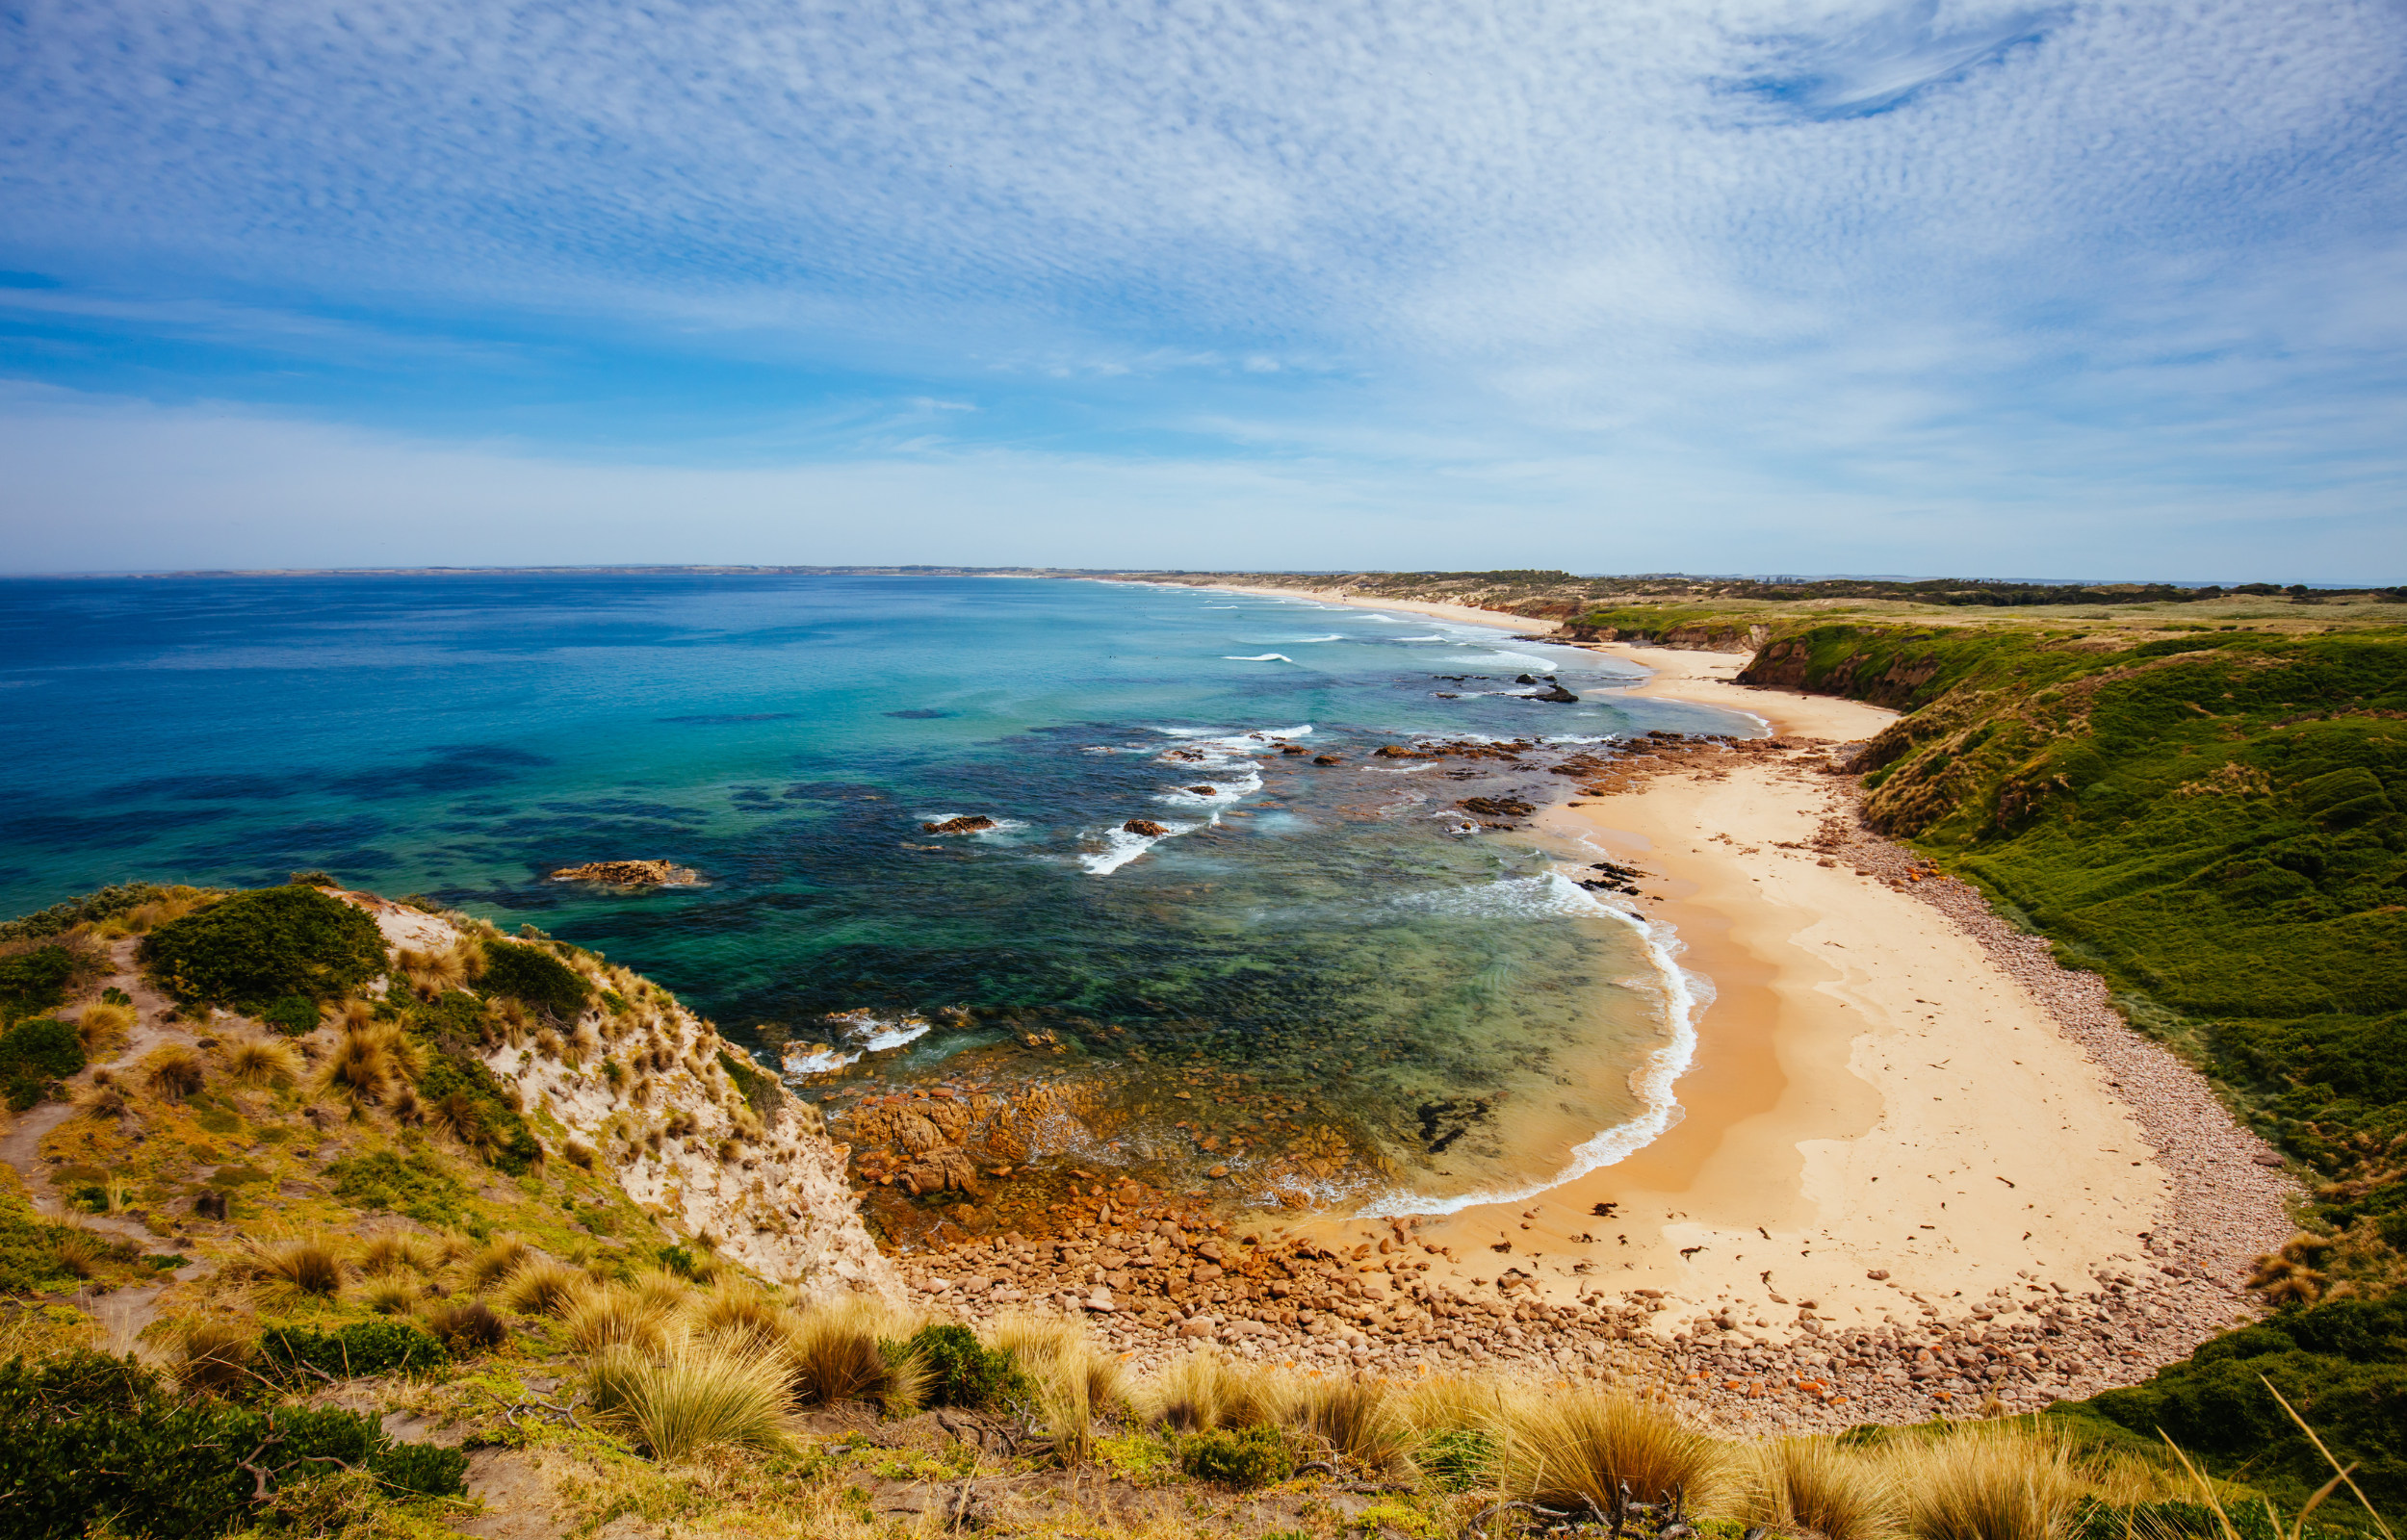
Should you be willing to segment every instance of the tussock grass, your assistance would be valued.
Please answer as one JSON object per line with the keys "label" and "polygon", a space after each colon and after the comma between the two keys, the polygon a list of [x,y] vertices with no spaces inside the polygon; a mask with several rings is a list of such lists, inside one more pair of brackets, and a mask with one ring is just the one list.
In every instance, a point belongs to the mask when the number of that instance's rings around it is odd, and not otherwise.
{"label": "tussock grass", "polygon": [[633,1289],[615,1285],[590,1291],[571,1305],[561,1318],[569,1339],[576,1350],[589,1356],[613,1348],[624,1348],[654,1355],[665,1351],[675,1310]]}
{"label": "tussock grass", "polygon": [[590,1291],[591,1285],[584,1271],[546,1258],[531,1257],[509,1272],[505,1298],[509,1307],[524,1314],[561,1317]]}
{"label": "tussock grass", "polygon": [[223,1396],[251,1381],[250,1366],[260,1346],[257,1332],[246,1322],[218,1317],[196,1317],[173,1323],[166,1332],[168,1367],[179,1385],[189,1391]]}
{"label": "tussock grass", "polygon": [[409,1040],[399,1023],[372,1021],[346,1026],[320,1078],[320,1091],[361,1106],[380,1105],[410,1085],[425,1068],[425,1051]]}
{"label": "tussock grass", "polygon": [[2061,1540],[2070,1533],[2085,1485],[2063,1438],[2019,1424],[1965,1426],[1937,1439],[1901,1443],[1890,1450],[1892,1479],[1904,1496],[1905,1529],[1916,1540]]}
{"label": "tussock grass", "polygon": [[168,1044],[154,1050],[142,1061],[141,1067],[145,1086],[151,1093],[168,1100],[180,1100],[200,1091],[206,1080],[205,1065],[198,1053],[183,1044]]}
{"label": "tussock grass", "polygon": [[431,1243],[405,1232],[386,1231],[369,1238],[362,1248],[358,1261],[360,1272],[370,1276],[378,1276],[406,1270],[423,1275],[434,1273],[442,1264],[440,1252]]}
{"label": "tussock grass", "polygon": [[343,1259],[334,1245],[326,1240],[306,1238],[272,1243],[250,1242],[245,1268],[253,1278],[292,1289],[301,1294],[330,1298],[340,1291],[344,1276]]}
{"label": "tussock grass", "polygon": [[76,1022],[77,1034],[88,1060],[95,1060],[112,1055],[125,1042],[138,1020],[137,1012],[130,1006],[102,1001],[86,1006]]}
{"label": "tussock grass", "polygon": [[359,1304],[379,1315],[405,1315],[413,1312],[423,1296],[422,1287],[416,1279],[406,1274],[395,1273],[364,1282],[355,1292],[354,1297]]}
{"label": "tussock grass", "polygon": [[465,1274],[475,1289],[481,1291],[488,1290],[503,1282],[534,1258],[535,1254],[524,1240],[512,1235],[501,1235],[469,1252],[461,1263]]}
{"label": "tussock grass", "polygon": [[508,1329],[505,1323],[483,1300],[472,1299],[445,1301],[426,1311],[423,1318],[429,1329],[455,1352],[492,1349],[507,1340]]}
{"label": "tussock grass", "polygon": [[701,1336],[734,1341],[748,1338],[780,1343],[789,1339],[798,1323],[793,1316],[770,1296],[748,1285],[723,1279],[710,1290],[690,1298],[690,1330]]}
{"label": "tussock grass", "polygon": [[461,937],[447,948],[438,951],[400,950],[395,961],[410,988],[421,999],[433,1000],[450,991],[462,989],[485,971],[485,957],[480,944],[473,937]]}
{"label": "tussock grass", "polygon": [[1829,1540],[1896,1540],[1902,1529],[1895,1470],[1884,1462],[1842,1449],[1830,1440],[1793,1437],[1769,1440],[1754,1447],[1740,1500],[1743,1516],[1751,1524],[1788,1533],[1810,1530]]}
{"label": "tussock grass", "polygon": [[79,1228],[67,1226],[54,1234],[49,1243],[50,1251],[59,1268],[81,1279],[91,1279],[107,1259],[109,1247],[96,1237]]}
{"label": "tussock grass", "polygon": [[1289,1382],[1281,1418],[1289,1425],[1327,1444],[1331,1450],[1369,1471],[1391,1476],[1411,1472],[1411,1452],[1420,1436],[1409,1418],[1405,1399],[1389,1382],[1366,1375],[1308,1376]]}
{"label": "tussock grass", "polygon": [[113,1119],[123,1116],[129,1107],[129,1101],[122,1088],[103,1070],[95,1073],[93,1084],[78,1094],[75,1104],[79,1113],[87,1116],[104,1119]]}
{"label": "tussock grass", "polygon": [[1278,1421],[1284,1397],[1280,1379],[1269,1371],[1230,1363],[1209,1348],[1199,1348],[1168,1364],[1146,1382],[1139,1397],[1140,1407],[1148,1421],[1178,1432],[1195,1432],[1266,1424]]}
{"label": "tussock grass", "polygon": [[1500,1484],[1506,1491],[1551,1507],[1610,1511],[1624,1481],[1637,1501],[1659,1504],[1676,1496],[1692,1511],[1711,1505],[1723,1484],[1725,1452],[1712,1438],[1684,1424],[1669,1412],[1621,1395],[1584,1389],[1526,1388],[1506,1395],[1493,1424]]}
{"label": "tussock grass", "polygon": [[219,1050],[226,1072],[240,1084],[262,1088],[293,1085],[299,1079],[305,1064],[299,1052],[291,1042],[280,1039],[244,1038],[229,1040]]}
{"label": "tussock grass", "polygon": [[647,1306],[666,1313],[685,1309],[694,1293],[692,1287],[682,1278],[660,1270],[653,1269],[638,1272],[632,1281],[632,1287]]}
{"label": "tussock grass", "polygon": [[814,1304],[796,1316],[787,1345],[793,1396],[804,1404],[825,1404],[856,1399],[875,1400],[891,1415],[906,1415],[919,1409],[924,1399],[926,1372],[917,1357],[898,1348],[918,1328],[919,1321],[870,1296],[857,1295]]}
{"label": "tussock grass", "polygon": [[990,1346],[1010,1354],[1037,1390],[1039,1417],[1056,1450],[1067,1458],[1084,1459],[1092,1448],[1095,1419],[1128,1409],[1131,1403],[1126,1370],[1118,1357],[1098,1346],[1080,1323],[1066,1319],[1016,1314],[999,1318],[990,1333]]}
{"label": "tussock grass", "polygon": [[597,1414],[623,1428],[641,1452],[661,1461],[683,1460],[705,1449],[725,1445],[767,1451],[785,1449],[790,1444],[793,1405],[789,1365],[778,1355],[686,1338],[657,1356],[630,1347],[610,1348],[596,1355],[586,1376]]}

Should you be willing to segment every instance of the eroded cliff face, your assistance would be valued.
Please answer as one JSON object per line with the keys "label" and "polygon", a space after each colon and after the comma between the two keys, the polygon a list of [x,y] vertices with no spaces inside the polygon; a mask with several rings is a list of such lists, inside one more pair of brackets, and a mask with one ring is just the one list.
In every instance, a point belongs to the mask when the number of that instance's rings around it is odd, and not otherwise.
{"label": "eroded cliff face", "polygon": [[[706,1239],[718,1254],[776,1282],[815,1292],[898,1290],[898,1280],[864,1226],[845,1176],[846,1150],[827,1139],[819,1114],[669,994],[629,971],[565,947],[556,955],[591,986],[595,1001],[572,1021],[530,1015],[497,1000],[500,1025],[476,1054],[520,1103],[552,1157],[611,1173],[632,1200],[680,1235]],[[354,892],[344,896],[373,914],[407,969],[412,959],[459,967],[464,989],[476,990],[474,948],[499,933]]]}

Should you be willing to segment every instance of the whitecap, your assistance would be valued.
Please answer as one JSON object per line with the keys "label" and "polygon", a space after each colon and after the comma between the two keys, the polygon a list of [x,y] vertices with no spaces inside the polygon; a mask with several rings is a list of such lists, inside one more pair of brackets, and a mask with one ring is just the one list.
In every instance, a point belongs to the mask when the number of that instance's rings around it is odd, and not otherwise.
{"label": "whitecap", "polygon": [[1454,640],[1443,635],[1432,634],[1424,636],[1401,637],[1392,637],[1391,640],[1402,642],[1438,642]]}
{"label": "whitecap", "polygon": [[862,1051],[871,1053],[883,1052],[905,1045],[929,1033],[934,1024],[917,1015],[905,1015],[889,1020],[863,1009],[834,1014],[829,1019],[841,1025],[844,1035],[860,1044]]}
{"label": "whitecap", "polygon": [[1274,660],[1294,663],[1293,659],[1278,653],[1271,653],[1247,656],[1243,655],[1223,654],[1223,660],[1253,661],[1269,661]]}
{"label": "whitecap", "polygon": [[783,1053],[783,1070],[787,1075],[805,1076],[835,1072],[858,1062],[864,1055],[859,1051],[847,1053],[828,1045],[789,1043]]}
{"label": "whitecap", "polygon": [[1290,639],[1291,644],[1313,643],[1325,643],[1345,639],[1340,633],[1333,633],[1325,636],[1313,636]]}

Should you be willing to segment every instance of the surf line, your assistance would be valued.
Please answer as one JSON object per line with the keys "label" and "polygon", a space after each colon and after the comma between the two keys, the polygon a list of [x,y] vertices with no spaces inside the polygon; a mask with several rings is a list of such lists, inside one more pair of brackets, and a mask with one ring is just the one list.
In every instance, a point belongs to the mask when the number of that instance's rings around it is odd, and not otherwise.
{"label": "surf line", "polygon": [[1711,979],[1679,966],[1677,957],[1685,948],[1671,926],[1600,902],[1581,893],[1594,912],[1627,925],[1641,937],[1658,976],[1665,1000],[1669,1040],[1648,1051],[1629,1078],[1644,1109],[1636,1116],[1600,1132],[1574,1147],[1569,1163],[1551,1178],[1519,1187],[1480,1192],[1448,1198],[1430,1198],[1403,1192],[1392,1193],[1356,1211],[1359,1219],[1447,1215],[1482,1205],[1525,1201],[1626,1158],[1674,1128],[1686,1114],[1674,1094],[1675,1082],[1692,1065],[1698,1042],[1698,1023],[1716,996]]}

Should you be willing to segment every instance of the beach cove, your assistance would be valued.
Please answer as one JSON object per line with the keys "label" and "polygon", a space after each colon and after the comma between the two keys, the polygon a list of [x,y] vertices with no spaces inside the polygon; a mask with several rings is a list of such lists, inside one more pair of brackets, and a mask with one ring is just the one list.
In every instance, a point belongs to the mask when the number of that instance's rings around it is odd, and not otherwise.
{"label": "beach cove", "polygon": [[[1652,674],[1633,691],[1745,710],[1774,733],[1770,754],[1701,745],[1652,757],[1606,796],[1575,795],[1543,814],[1538,834],[1571,870],[1601,858],[1643,872],[1644,913],[1679,936],[1681,965],[1712,982],[1693,1062],[1678,1078],[1679,1121],[1638,1152],[1529,1198],[1435,1215],[1257,1228],[1255,1250],[1330,1260],[1379,1286],[1332,1297],[1341,1327],[1314,1331],[1310,1312],[1223,1298],[1181,1309],[1177,1336],[1399,1373],[1502,1359],[1551,1373],[1643,1373],[1719,1417],[1804,1424],[2048,1401],[2136,1378],[2255,1311],[2239,1287],[2250,1258],[2284,1239],[2290,1188],[2264,1144],[2237,1127],[2195,1071],[2121,1022],[2093,976],[2059,970],[2043,944],[1998,921],[1977,893],[1856,827],[1851,788],[1828,750],[1877,732],[1892,714],[1853,703],[1736,685],[1737,655],[1597,644]],[[1451,606],[1420,607],[1531,633],[1533,622]]]}

